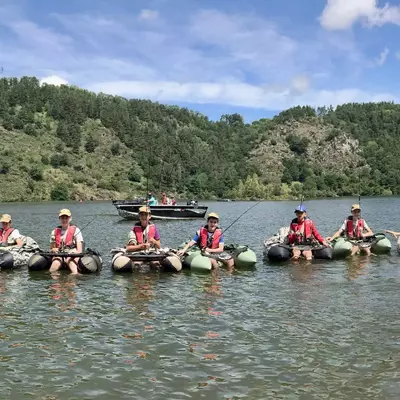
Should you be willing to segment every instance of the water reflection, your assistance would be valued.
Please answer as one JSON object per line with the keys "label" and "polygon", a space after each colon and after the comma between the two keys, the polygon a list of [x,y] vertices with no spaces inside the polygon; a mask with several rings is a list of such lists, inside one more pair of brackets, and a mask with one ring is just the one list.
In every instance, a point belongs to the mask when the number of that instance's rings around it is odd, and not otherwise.
{"label": "water reflection", "polygon": [[347,272],[347,276],[348,280],[354,280],[360,277],[361,276],[366,276],[368,275],[368,271],[367,266],[370,261],[370,257],[366,256],[354,256],[347,259],[346,258],[347,269],[346,267]]}
{"label": "water reflection", "polygon": [[77,281],[75,276],[60,274],[50,274],[51,278],[53,282],[48,286],[49,297],[57,302],[55,306],[61,310],[59,311],[66,311],[74,309],[76,306],[76,293],[75,289],[76,287]]}

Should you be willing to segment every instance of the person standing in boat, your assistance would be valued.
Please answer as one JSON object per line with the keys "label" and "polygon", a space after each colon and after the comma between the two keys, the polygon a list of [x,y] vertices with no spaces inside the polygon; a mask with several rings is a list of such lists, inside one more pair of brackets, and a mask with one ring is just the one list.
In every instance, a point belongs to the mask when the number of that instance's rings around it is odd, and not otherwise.
{"label": "person standing in boat", "polygon": [[154,206],[158,205],[158,201],[157,200],[151,192],[149,192],[148,195],[147,205],[150,206]]}
{"label": "person standing in boat", "polygon": [[[50,244],[51,252],[57,253],[61,252],[76,253],[83,253],[83,242],[84,242],[82,234],[79,228],[74,225],[71,225],[72,215],[70,209],[62,209],[59,213],[59,217],[60,225],[51,232]],[[63,258],[56,256],[54,256],[52,262],[50,269],[51,273],[55,272],[62,268],[64,265],[68,267],[73,275],[78,274],[78,263],[79,259],[73,257]]]}
{"label": "person standing in boat", "polygon": [[[219,221],[219,215],[216,213],[210,213],[207,218],[207,224],[198,231],[196,233],[192,240],[176,253],[181,256],[191,247],[195,245],[199,246],[201,250],[212,255],[213,253],[217,256],[224,251],[224,238],[222,230],[218,225]],[[234,261],[232,257],[228,258],[224,256],[220,261],[228,268],[233,267]],[[217,259],[211,258],[210,257],[213,269],[218,268],[218,256]]]}
{"label": "person standing in boat", "polygon": [[[359,204],[353,204],[351,208],[351,215],[345,219],[340,229],[331,237],[327,238],[328,243],[332,241],[340,236],[345,235],[347,239],[352,240],[362,240],[369,237],[373,236],[373,233],[364,219],[361,218],[361,208]],[[363,251],[366,255],[371,255],[370,246],[363,246],[361,247],[356,244],[353,244],[351,255],[354,255],[358,253]]]}
{"label": "person standing in boat", "polygon": [[3,247],[16,246],[20,247],[23,245],[22,236],[17,229],[11,227],[11,222],[12,220],[10,214],[3,214],[0,220],[2,227],[0,230],[0,246]]}
{"label": "person standing in boat", "polygon": [[[128,243],[125,249],[129,252],[133,252],[153,250],[154,251],[160,249],[161,245],[160,240],[160,235],[156,226],[156,225],[150,222],[151,216],[150,210],[147,206],[143,206],[139,208],[138,217],[139,215],[139,222],[135,224],[129,234],[128,239]],[[159,262],[151,262],[150,265],[152,267],[157,267],[160,265]],[[135,262],[136,266],[139,267],[143,262]]]}
{"label": "person standing in boat", "polygon": [[298,260],[301,255],[307,260],[312,260],[312,249],[306,249],[302,250],[297,246],[311,246],[317,242],[324,246],[330,246],[318,232],[313,222],[306,215],[306,207],[303,205],[299,205],[295,210],[296,218],[291,221],[289,233],[287,238],[289,245],[293,246],[292,253],[292,260]]}

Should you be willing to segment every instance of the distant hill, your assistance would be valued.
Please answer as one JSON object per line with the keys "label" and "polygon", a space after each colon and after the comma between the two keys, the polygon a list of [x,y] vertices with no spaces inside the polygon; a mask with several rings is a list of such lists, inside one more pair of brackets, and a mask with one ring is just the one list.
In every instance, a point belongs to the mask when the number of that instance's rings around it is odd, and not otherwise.
{"label": "distant hill", "polygon": [[144,195],[148,187],[157,193],[164,190],[181,197],[257,199],[298,198],[302,192],[307,197],[354,195],[361,191],[363,195],[400,194],[399,158],[400,150],[400,106],[392,103],[346,104],[335,109],[327,108],[296,107],[281,113],[272,119],[262,119],[246,125],[239,114],[223,115],[219,122],[210,122],[206,116],[180,107],[164,105],[145,100],[129,100],[119,97],[93,93],[71,86],[40,85],[38,79],[30,77],[0,79],[0,183],[4,189],[0,193],[0,201],[14,201],[130,198]]}

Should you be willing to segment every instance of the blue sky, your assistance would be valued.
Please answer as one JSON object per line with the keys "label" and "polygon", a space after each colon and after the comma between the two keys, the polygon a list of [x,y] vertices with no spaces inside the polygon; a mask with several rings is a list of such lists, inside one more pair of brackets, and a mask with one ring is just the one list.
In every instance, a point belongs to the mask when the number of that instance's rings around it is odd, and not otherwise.
{"label": "blue sky", "polygon": [[400,64],[400,0],[385,3],[372,0],[204,0],[77,0],[61,1],[39,0],[0,0],[0,64],[4,70],[4,76],[36,76],[44,81],[56,84],[67,83],[92,90],[134,98],[145,98],[164,103],[181,105],[201,112],[213,119],[219,119],[220,114],[238,112],[248,121],[271,116],[284,109],[297,105],[334,105],[356,101],[362,102],[388,100],[397,102],[400,95],[398,72]]}

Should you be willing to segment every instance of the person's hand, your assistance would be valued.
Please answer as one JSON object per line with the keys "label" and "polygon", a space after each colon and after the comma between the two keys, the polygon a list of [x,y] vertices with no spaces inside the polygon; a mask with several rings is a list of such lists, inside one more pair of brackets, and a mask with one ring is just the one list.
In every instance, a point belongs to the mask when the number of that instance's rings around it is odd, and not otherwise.
{"label": "person's hand", "polygon": [[146,250],[150,248],[150,243],[143,243],[142,245],[141,243],[141,248],[142,250]]}
{"label": "person's hand", "polygon": [[327,237],[326,240],[326,242],[330,243],[333,239],[332,237]]}
{"label": "person's hand", "polygon": [[156,239],[152,238],[149,240],[150,245],[151,244],[156,245],[158,241]]}
{"label": "person's hand", "polygon": [[184,255],[185,253],[185,251],[186,250],[182,249],[177,251],[177,255],[180,257]]}
{"label": "person's hand", "polygon": [[324,246],[331,247],[331,245],[328,240],[328,238],[322,243]]}
{"label": "person's hand", "polygon": [[59,251],[59,249],[57,248],[53,248],[52,247],[51,252],[58,253]]}

